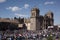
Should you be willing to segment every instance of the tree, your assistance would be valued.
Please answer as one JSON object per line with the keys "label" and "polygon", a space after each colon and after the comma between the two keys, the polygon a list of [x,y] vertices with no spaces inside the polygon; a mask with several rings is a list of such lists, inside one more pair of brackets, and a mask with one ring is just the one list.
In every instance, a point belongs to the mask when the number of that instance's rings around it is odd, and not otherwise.
{"label": "tree", "polygon": [[15,16],[14,19],[17,19]]}

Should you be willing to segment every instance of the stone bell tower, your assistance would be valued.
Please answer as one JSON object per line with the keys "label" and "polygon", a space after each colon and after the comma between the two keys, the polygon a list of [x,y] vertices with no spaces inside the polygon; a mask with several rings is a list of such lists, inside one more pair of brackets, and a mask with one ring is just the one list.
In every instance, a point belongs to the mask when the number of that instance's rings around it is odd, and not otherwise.
{"label": "stone bell tower", "polygon": [[40,10],[37,8],[33,8],[31,11],[30,24],[31,22],[30,26],[31,24],[30,29],[31,30],[39,30],[40,29],[39,18],[39,14]]}
{"label": "stone bell tower", "polygon": [[50,26],[54,26],[54,17],[53,12],[49,11],[45,14],[44,19],[44,28],[47,29],[49,25]]}

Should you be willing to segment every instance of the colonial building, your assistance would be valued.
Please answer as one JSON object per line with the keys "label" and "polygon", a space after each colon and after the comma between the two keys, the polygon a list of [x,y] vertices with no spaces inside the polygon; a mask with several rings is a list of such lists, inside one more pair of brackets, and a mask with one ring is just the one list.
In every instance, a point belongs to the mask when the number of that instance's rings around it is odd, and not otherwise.
{"label": "colonial building", "polygon": [[[25,19],[27,18],[22,18],[22,20],[19,16],[19,18],[14,17],[14,20],[10,19],[2,19],[1,17],[0,22],[0,27],[2,22],[7,23],[5,22],[10,23],[8,26],[10,25],[11,26],[10,24],[13,23],[13,24],[17,24],[19,29],[20,28],[21,28],[26,29],[27,27],[27,30],[38,30],[47,29],[49,25],[50,26],[53,26],[54,24],[53,12],[50,11],[45,14],[44,16],[40,15],[40,10],[38,8],[34,8],[31,10],[31,14],[30,18]],[[25,27],[26,27],[26,28],[25,28]]]}
{"label": "colonial building", "polygon": [[23,19],[27,22],[23,22],[26,24],[28,30],[38,30],[47,29],[49,25],[50,26],[53,26],[54,25],[53,12],[50,11],[45,14],[44,16],[40,15],[38,14],[40,14],[40,10],[38,8],[34,8],[31,10],[31,14],[30,19],[25,20],[27,19]]}

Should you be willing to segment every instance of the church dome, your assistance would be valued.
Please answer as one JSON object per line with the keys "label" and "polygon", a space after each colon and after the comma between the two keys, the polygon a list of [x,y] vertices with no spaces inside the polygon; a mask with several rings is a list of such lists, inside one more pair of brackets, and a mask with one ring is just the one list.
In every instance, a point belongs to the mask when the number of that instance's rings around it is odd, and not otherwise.
{"label": "church dome", "polygon": [[53,15],[53,12],[52,11],[48,11],[47,14],[52,15]]}

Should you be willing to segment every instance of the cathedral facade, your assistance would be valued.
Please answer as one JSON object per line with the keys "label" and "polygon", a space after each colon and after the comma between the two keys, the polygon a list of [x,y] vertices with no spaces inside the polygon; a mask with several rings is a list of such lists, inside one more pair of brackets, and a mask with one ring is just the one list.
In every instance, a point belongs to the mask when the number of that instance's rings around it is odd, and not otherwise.
{"label": "cathedral facade", "polygon": [[[31,15],[30,18],[25,19],[25,18],[21,18],[19,17],[19,18],[16,18],[15,16],[13,20],[8,18],[8,19],[0,18],[0,26],[3,26],[3,28],[1,27],[0,28],[2,28],[3,30],[4,26],[5,26],[5,28],[7,29],[7,28],[9,29],[12,28],[12,27],[16,29],[17,27],[18,29],[27,29],[27,30],[42,30],[42,29],[47,29],[48,28],[48,26],[53,26],[54,24],[53,12],[51,12],[51,11],[47,12],[44,16],[40,15],[40,10],[38,8],[34,8],[31,10]],[[4,25],[5,23],[6,25]],[[2,24],[3,24],[3,25]],[[14,24],[14,25],[13,25]],[[3,26],[4,25],[4,26]],[[15,27],[16,26],[16,27]]]}
{"label": "cathedral facade", "polygon": [[45,14],[44,16],[40,15],[38,14],[40,14],[40,10],[37,8],[33,8],[31,11],[31,15],[29,19],[24,19],[24,23],[26,24],[27,28],[27,30],[38,30],[47,29],[48,27],[49,26],[53,26],[54,25],[53,12],[50,11]]}

